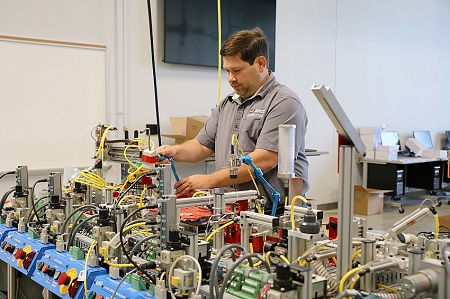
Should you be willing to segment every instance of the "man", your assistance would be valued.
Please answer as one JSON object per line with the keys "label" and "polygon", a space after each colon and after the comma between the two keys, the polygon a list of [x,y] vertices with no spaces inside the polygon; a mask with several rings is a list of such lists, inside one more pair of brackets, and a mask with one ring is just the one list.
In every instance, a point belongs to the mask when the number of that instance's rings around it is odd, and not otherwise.
{"label": "man", "polygon": [[[251,157],[254,164],[262,170],[265,178],[273,188],[282,194],[280,204],[284,204],[285,193],[283,181],[277,178],[278,148],[278,124],[295,124],[297,137],[295,147],[296,158],[295,163],[295,175],[303,178],[303,194],[309,189],[308,179],[308,163],[304,152],[307,121],[307,114],[296,94],[285,86],[278,83],[268,68],[268,47],[267,40],[260,28],[250,30],[242,30],[231,35],[223,44],[220,53],[223,58],[223,66],[228,75],[228,80],[234,91],[229,95],[214,109],[205,126],[194,139],[179,145],[172,146],[164,145],[156,149],[159,154],[173,157],[175,161],[186,162],[198,162],[208,157],[215,151],[216,171],[210,174],[197,174],[182,179],[174,185],[177,194],[182,195],[192,194],[196,189],[205,189],[231,186],[235,185],[238,190],[244,190],[255,189],[249,173],[245,165],[239,169],[237,178],[230,178],[230,172],[226,168],[233,134],[236,134],[243,151]],[[264,210],[268,211],[272,209],[271,193],[257,178],[255,180],[261,193],[268,201]]]}

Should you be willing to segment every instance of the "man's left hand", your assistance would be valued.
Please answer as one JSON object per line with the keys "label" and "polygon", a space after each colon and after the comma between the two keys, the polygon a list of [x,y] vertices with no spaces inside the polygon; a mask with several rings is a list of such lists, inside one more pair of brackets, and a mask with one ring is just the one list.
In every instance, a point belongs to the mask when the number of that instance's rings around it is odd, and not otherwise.
{"label": "man's left hand", "polygon": [[176,183],[175,182],[174,188],[176,189],[175,194],[180,196],[187,195],[191,195],[198,189],[206,189],[211,188],[208,183],[208,176],[204,174],[195,174],[197,175],[188,176],[190,177],[179,179],[181,180]]}

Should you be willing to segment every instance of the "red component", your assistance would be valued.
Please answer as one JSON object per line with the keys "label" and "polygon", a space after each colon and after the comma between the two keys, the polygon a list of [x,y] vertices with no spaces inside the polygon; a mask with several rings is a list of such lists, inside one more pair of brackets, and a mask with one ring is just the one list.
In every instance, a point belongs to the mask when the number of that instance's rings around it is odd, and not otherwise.
{"label": "red component", "polygon": [[24,252],[22,248],[20,248],[16,253],[14,257],[16,257],[14,258],[18,260],[20,259],[24,259],[26,257],[26,253]]}
{"label": "red component", "polygon": [[158,162],[158,158],[157,154],[156,156],[150,156],[142,155],[142,162],[150,164],[155,164]]}
{"label": "red component", "polygon": [[119,192],[117,191],[113,191],[113,198],[117,198],[119,196]]}
{"label": "red component", "polygon": [[184,208],[180,209],[180,216],[181,220],[190,221],[200,221],[202,220],[207,221],[212,214],[210,209],[206,207],[199,206],[196,206],[192,207]]}
{"label": "red component", "polygon": [[241,234],[240,225],[238,224],[232,224],[224,228],[224,241],[225,243],[234,244],[240,244],[240,240]]}
{"label": "red component", "polygon": [[242,211],[247,211],[248,209],[248,200],[240,200],[226,206],[226,212],[230,213],[231,212],[237,214],[238,214]]}
{"label": "red component", "polygon": [[69,294],[70,298],[74,298],[76,294],[82,283],[75,278],[73,281],[73,282],[69,288]]}
{"label": "red component", "polygon": [[252,240],[253,252],[261,253],[263,252],[264,240],[262,236],[255,236],[257,237],[253,237]]}
{"label": "red component", "polygon": [[67,274],[66,272],[62,272],[59,277],[57,282],[59,286],[60,285],[66,285],[66,286],[70,284],[71,280],[71,279]]}
{"label": "red component", "polygon": [[31,252],[27,254],[23,262],[23,266],[25,270],[29,270],[28,269],[36,254],[36,252],[32,251]]}
{"label": "red component", "polygon": [[152,185],[152,178],[147,176],[144,176],[142,179],[142,184],[148,186]]}
{"label": "red component", "polygon": [[329,239],[336,239],[338,235],[337,225],[338,223],[338,218],[334,217],[329,217],[328,228],[328,235]]}

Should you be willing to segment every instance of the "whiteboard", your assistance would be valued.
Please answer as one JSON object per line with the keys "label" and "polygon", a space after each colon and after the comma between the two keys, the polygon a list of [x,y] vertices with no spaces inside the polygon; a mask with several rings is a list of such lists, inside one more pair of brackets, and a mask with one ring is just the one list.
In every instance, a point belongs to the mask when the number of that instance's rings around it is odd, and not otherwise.
{"label": "whiteboard", "polygon": [[19,165],[27,165],[30,170],[61,168],[65,166],[85,166],[93,164],[92,158],[95,153],[95,142],[91,136],[92,129],[100,122],[105,122],[105,54],[106,47],[46,41],[28,41],[20,38],[16,39],[0,37],[0,140],[0,172],[13,170]]}

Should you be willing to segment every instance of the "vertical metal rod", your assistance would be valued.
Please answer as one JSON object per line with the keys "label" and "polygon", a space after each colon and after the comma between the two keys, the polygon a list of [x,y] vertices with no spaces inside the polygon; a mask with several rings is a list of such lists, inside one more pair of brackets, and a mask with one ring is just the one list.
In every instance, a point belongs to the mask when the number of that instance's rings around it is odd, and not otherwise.
{"label": "vertical metal rod", "polygon": [[338,210],[338,246],[337,251],[338,261],[337,278],[339,282],[345,274],[351,269],[351,259],[352,245],[353,227],[352,222],[353,216],[354,196],[353,163],[356,161],[355,158],[356,153],[354,147],[350,146],[340,146],[340,166],[339,185]]}
{"label": "vertical metal rod", "polygon": [[7,288],[8,298],[16,298],[16,275],[15,271],[16,271],[11,265],[7,265]]}
{"label": "vertical metal rod", "polygon": [[[375,260],[376,246],[376,244],[375,240],[363,240],[361,246],[361,255],[362,257],[361,262],[363,265],[371,261]],[[362,289],[370,293],[374,291],[375,282],[373,273],[368,273],[362,277],[361,278],[361,289]]]}

